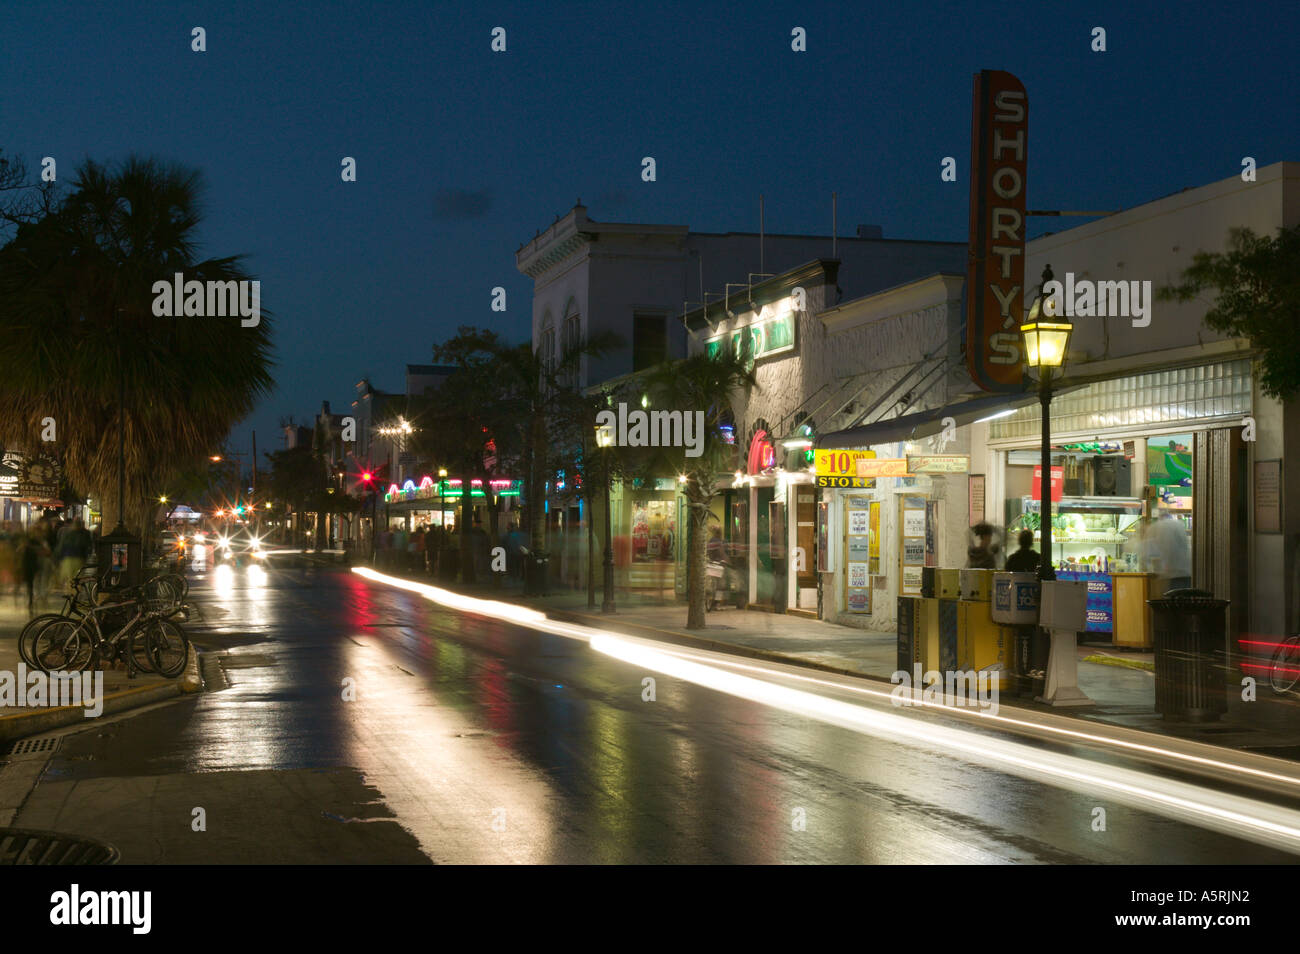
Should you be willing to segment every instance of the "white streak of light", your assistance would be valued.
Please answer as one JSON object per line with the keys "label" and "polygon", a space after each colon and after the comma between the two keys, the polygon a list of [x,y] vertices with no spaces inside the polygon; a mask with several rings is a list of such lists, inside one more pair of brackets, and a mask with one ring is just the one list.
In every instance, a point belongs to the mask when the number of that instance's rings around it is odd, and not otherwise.
{"label": "white streak of light", "polygon": [[[1300,812],[1125,768],[1096,763],[954,728],[926,723],[895,712],[882,712],[730,672],[714,666],[682,658],[681,650],[660,650],[635,643],[607,631],[550,620],[543,613],[505,602],[478,599],[426,584],[381,574],[367,567],[354,567],[351,571],[374,581],[407,590],[454,609],[511,621],[542,631],[584,640],[601,653],[706,687],[844,728],[900,742],[918,743],[986,766],[1091,795],[1101,791],[1140,808],[1300,854]],[[1148,747],[1172,758],[1190,758],[1174,751]],[[1240,767],[1219,762],[1230,771]]]}
{"label": "white streak of light", "polygon": [[989,738],[960,729],[924,723],[893,712],[882,712],[722,670],[607,635],[594,635],[590,641],[592,650],[718,691],[874,736],[919,744],[987,766],[1093,795],[1100,791],[1145,810],[1157,810],[1166,815],[1300,854],[1300,812],[1124,768],[1095,763],[1072,756],[1041,751],[1022,744]]}

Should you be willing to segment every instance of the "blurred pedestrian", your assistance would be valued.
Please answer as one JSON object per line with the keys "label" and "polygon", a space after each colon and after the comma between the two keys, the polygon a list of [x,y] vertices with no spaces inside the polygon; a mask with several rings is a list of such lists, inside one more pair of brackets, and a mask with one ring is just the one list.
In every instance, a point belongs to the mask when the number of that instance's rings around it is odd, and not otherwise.
{"label": "blurred pedestrian", "polygon": [[13,592],[15,603],[18,603],[19,589],[18,549],[20,540],[14,524],[10,521],[5,521],[0,527],[0,590]]}
{"label": "blurred pedestrian", "polygon": [[525,537],[517,520],[512,519],[505,540],[508,573],[512,577],[522,578],[524,574]]}
{"label": "blurred pedestrian", "polygon": [[43,563],[47,558],[47,548],[45,544],[45,532],[37,526],[23,538],[19,552],[19,563],[22,580],[26,587],[28,608],[29,613],[33,613],[35,608],[35,585]]}
{"label": "blurred pedestrian", "polygon": [[1148,570],[1155,573],[1161,593],[1191,587],[1191,552],[1189,535],[1183,522],[1167,512],[1147,526],[1144,538],[1145,558]]}
{"label": "blurred pedestrian", "polygon": [[997,569],[997,561],[1000,548],[993,542],[994,530],[991,524],[982,521],[971,527],[971,532],[976,542],[968,548],[967,568]]}
{"label": "blurred pedestrian", "polygon": [[422,570],[425,541],[425,531],[422,524],[412,532],[408,549],[408,570],[418,573]]}
{"label": "blurred pedestrian", "polygon": [[92,542],[90,534],[81,518],[77,518],[74,523],[67,525],[60,534],[57,546],[57,557],[59,561],[59,574],[61,583],[66,584],[72,580],[89,559],[92,551]]}

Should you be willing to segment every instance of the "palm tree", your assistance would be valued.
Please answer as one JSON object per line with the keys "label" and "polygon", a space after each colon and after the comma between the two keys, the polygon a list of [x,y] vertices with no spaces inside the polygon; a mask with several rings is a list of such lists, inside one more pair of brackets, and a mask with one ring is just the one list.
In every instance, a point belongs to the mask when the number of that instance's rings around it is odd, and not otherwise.
{"label": "palm tree", "polygon": [[594,403],[579,388],[581,361],[587,357],[598,357],[618,347],[622,340],[614,333],[602,332],[567,343],[559,355],[549,362],[527,342],[498,351],[498,367],[509,389],[505,422],[514,422],[507,443],[523,462],[531,555],[525,580],[526,593],[535,594],[545,592],[546,574],[541,561],[547,558],[545,503],[547,487],[561,469],[572,479],[575,461],[584,461],[583,450],[594,432]]}
{"label": "palm tree", "polygon": [[461,481],[460,512],[456,521],[459,532],[459,562],[462,582],[475,582],[475,570],[471,542],[473,506],[472,483],[475,478],[482,481],[486,500],[490,501],[490,473],[485,461],[498,432],[506,427],[505,385],[497,365],[498,355],[504,346],[492,330],[461,326],[455,336],[434,346],[434,360],[456,368],[432,395],[418,421],[420,426],[413,436],[412,447],[418,456],[437,461]]}
{"label": "palm tree", "polygon": [[665,467],[686,478],[681,488],[687,502],[690,522],[687,540],[688,630],[705,628],[705,596],[704,575],[707,541],[707,523],[719,476],[734,470],[736,447],[722,440],[720,426],[735,419],[732,400],[735,394],[757,387],[754,374],[747,361],[726,349],[713,358],[701,353],[678,361],[667,362],[649,370],[639,379],[653,407],[703,413],[702,451],[699,456],[688,456],[683,448],[658,448],[645,456],[659,458],[652,466],[657,473]]}
{"label": "palm tree", "polygon": [[[468,491],[471,476],[483,479],[486,493],[488,473],[484,463],[490,441],[500,472],[514,466],[522,469],[531,556],[525,587],[531,595],[545,590],[546,529],[544,505],[547,481],[572,458],[572,449],[581,446],[581,436],[576,429],[583,418],[583,398],[577,388],[577,371],[584,356],[596,356],[617,345],[618,337],[606,334],[570,344],[554,363],[548,363],[526,342],[508,346],[491,330],[462,327],[457,335],[435,348],[435,359],[458,368],[441,386],[432,427],[424,430],[438,446],[427,450],[466,474],[462,486]],[[462,579],[472,581],[472,568],[467,571],[469,494],[462,493]]]}
{"label": "palm tree", "polygon": [[[239,257],[199,259],[196,235],[200,221],[201,176],[197,171],[134,156],[114,168],[88,160],[77,173],[66,201],[38,221],[20,224],[12,241],[0,251],[0,367],[0,441],[28,447],[38,444],[42,419],[54,418],[66,476],[72,484],[116,505],[118,521],[142,525],[158,493],[178,467],[207,455],[271,388],[270,325],[265,312],[256,326],[243,327],[239,317],[158,317],[153,314],[153,284],[181,272],[186,280],[245,281]],[[125,442],[126,500],[117,503],[119,427]]]}

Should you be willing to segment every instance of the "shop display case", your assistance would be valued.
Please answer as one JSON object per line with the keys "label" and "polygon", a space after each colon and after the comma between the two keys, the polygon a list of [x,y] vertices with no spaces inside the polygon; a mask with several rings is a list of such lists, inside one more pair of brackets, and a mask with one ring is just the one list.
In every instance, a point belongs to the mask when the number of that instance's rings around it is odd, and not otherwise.
{"label": "shop display case", "polygon": [[[1103,497],[1067,497],[1052,506],[1052,563],[1059,570],[1090,573],[1137,570],[1139,560],[1137,532],[1142,512],[1141,498]],[[1026,529],[1033,531],[1037,550],[1041,539],[1039,500],[1024,496],[1021,500],[1021,511],[1008,528],[1008,546],[1014,549],[1014,542],[1019,530]]]}
{"label": "shop display case", "polygon": [[[1141,524],[1142,500],[1138,498],[1068,496],[1052,505],[1052,562],[1059,580],[1087,583],[1086,631],[1091,633],[1114,634],[1113,574],[1136,570],[1139,564],[1138,529]],[[1034,532],[1036,550],[1041,539],[1039,500],[1024,496],[1021,500],[1022,511],[1009,528],[1008,539],[1013,542],[1019,530],[1029,529]]]}

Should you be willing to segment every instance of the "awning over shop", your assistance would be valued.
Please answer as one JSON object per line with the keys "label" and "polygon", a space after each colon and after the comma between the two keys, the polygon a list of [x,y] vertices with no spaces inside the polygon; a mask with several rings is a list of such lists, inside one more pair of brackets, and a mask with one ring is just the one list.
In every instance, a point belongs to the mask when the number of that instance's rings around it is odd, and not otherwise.
{"label": "awning over shop", "polygon": [[[875,445],[918,440],[941,432],[944,428],[944,418],[952,418],[959,427],[1037,403],[1040,397],[1036,391],[1014,394],[992,394],[954,403],[937,408],[905,415],[818,436],[816,447],[826,449],[863,448]],[[1079,389],[1081,385],[1053,390],[1053,397]]]}

